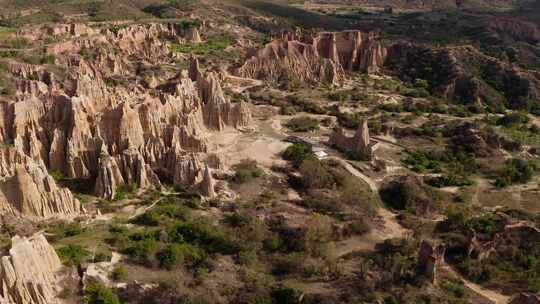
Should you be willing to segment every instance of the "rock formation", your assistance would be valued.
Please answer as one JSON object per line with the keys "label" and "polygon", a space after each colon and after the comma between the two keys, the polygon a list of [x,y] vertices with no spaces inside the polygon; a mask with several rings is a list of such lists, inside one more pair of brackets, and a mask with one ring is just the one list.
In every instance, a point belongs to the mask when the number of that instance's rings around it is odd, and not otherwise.
{"label": "rock formation", "polygon": [[358,129],[353,137],[348,137],[341,128],[336,128],[332,134],[330,135],[329,144],[341,150],[352,154],[353,156],[363,160],[370,160],[372,159],[375,148],[374,142],[370,141],[369,131],[368,124],[367,120],[363,120],[359,125]]}
{"label": "rock formation", "polygon": [[[27,170],[37,186],[49,191],[37,191],[48,197],[41,199],[43,207],[30,211],[41,216],[49,216],[53,211],[73,213],[79,208],[68,191],[47,186],[55,182],[36,174],[46,174],[46,169],[63,173],[68,178],[95,181],[95,192],[101,197],[111,199],[121,187],[161,188],[158,176],[172,180],[175,184],[197,189],[204,176],[208,137],[210,132],[247,126],[252,118],[246,103],[231,103],[223,92],[219,78],[213,72],[203,73],[194,58],[190,71],[174,75],[153,75],[149,78],[155,91],[152,95],[147,89],[149,81],[133,81],[113,82],[113,79],[135,79],[142,70],[152,70],[153,66],[174,60],[163,40],[176,38],[175,26],[164,24],[138,24],[115,29],[85,30],[77,26],[62,26],[49,32],[53,34],[67,35],[69,39],[48,46],[48,53],[63,54],[57,57],[57,64],[64,67],[66,71],[60,74],[43,66],[9,62],[8,69],[18,87],[15,98],[0,101],[0,141],[13,144],[16,150],[41,165],[40,169]],[[12,170],[10,183],[29,184],[25,170]],[[17,203],[21,209],[28,209],[28,198],[22,197]],[[111,47],[120,51],[111,54],[106,48],[92,48],[97,44]],[[92,52],[92,56],[80,56],[85,48]],[[129,62],[134,58],[142,64],[138,66]],[[40,186],[38,177],[46,181],[45,186]],[[62,202],[51,206],[51,200]],[[205,193],[213,194],[206,186]]]}
{"label": "rock formation", "polygon": [[418,259],[420,267],[422,272],[428,279],[432,284],[436,284],[437,273],[437,269],[444,263],[444,258],[445,248],[442,244],[438,244],[427,240],[423,240],[420,246],[419,254]]}
{"label": "rock formation", "polygon": [[68,217],[76,216],[84,212],[80,202],[76,199],[68,189],[59,187],[54,180],[48,173],[43,164],[38,163],[21,153],[12,148],[0,148],[0,214],[23,215],[30,218]]}
{"label": "rock formation", "polygon": [[331,59],[335,62],[338,62],[345,70],[352,71],[358,71],[366,73],[378,72],[383,65],[386,57],[386,48],[382,45],[379,33],[372,32],[366,33],[358,31],[346,31],[337,33],[333,32],[324,32],[313,38],[313,44],[317,49],[320,56]]}
{"label": "rock formation", "polygon": [[1,257],[0,270],[0,303],[19,304],[49,304],[62,303],[62,301],[56,297],[57,293],[61,290],[59,284],[61,277],[59,272],[62,268],[61,263],[53,247],[49,245],[47,241],[43,235],[36,235],[29,238],[15,236],[12,240],[12,247],[9,251],[9,255]]}
{"label": "rock formation", "polygon": [[347,31],[345,32],[326,32],[317,34],[313,37],[307,36],[301,37],[296,33],[285,33],[281,36],[254,53],[243,66],[238,69],[237,73],[244,77],[262,79],[276,83],[291,82],[297,81],[309,83],[323,82],[338,84],[344,79],[344,70],[366,72],[376,72],[383,65],[386,55],[386,49],[382,44],[378,35],[374,33],[364,33],[357,31]]}
{"label": "rock formation", "polygon": [[201,188],[201,193],[205,196],[209,197],[213,197],[215,196],[215,192],[214,187],[215,187],[214,182],[212,175],[211,170],[208,165],[206,165],[203,179],[200,186]]}
{"label": "rock formation", "polygon": [[198,29],[194,27],[193,27],[189,30],[188,39],[189,41],[193,43],[202,43],[203,41],[201,37]]}
{"label": "rock formation", "polygon": [[540,295],[536,294],[532,294],[522,293],[512,297],[509,303],[510,304],[540,304]]}
{"label": "rock formation", "polygon": [[525,21],[519,18],[507,17],[491,16],[485,19],[489,28],[497,33],[500,37],[505,38],[509,38],[516,41],[522,41],[533,44],[537,44],[540,40],[540,27],[534,23]]}
{"label": "rock formation", "polygon": [[385,67],[393,72],[404,81],[413,82],[417,79],[422,79],[427,81],[429,85],[428,89],[431,94],[445,98],[457,100],[461,102],[483,104],[495,108],[506,106],[516,109],[522,109],[534,103],[539,107],[540,87],[540,77],[537,73],[521,69],[516,66],[504,63],[492,57],[485,55],[471,46],[466,46],[451,48],[436,48],[408,43],[399,42],[389,47],[385,63]]}

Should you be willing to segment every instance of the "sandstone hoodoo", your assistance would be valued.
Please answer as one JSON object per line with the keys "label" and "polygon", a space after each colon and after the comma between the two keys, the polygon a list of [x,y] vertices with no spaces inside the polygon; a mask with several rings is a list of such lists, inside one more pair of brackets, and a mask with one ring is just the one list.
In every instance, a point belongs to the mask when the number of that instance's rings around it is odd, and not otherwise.
{"label": "sandstone hoodoo", "polygon": [[376,149],[377,145],[375,141],[370,140],[369,129],[367,120],[363,120],[359,125],[353,137],[348,137],[344,132],[342,128],[336,128],[330,136],[329,144],[341,150],[351,154],[353,157],[364,160],[370,160],[373,158],[373,154]]}
{"label": "sandstone hoodoo", "polygon": [[[193,61],[188,77],[183,73],[167,79],[153,80],[162,83],[154,86],[163,90],[151,96],[140,84],[132,83],[112,86],[106,83],[117,75],[125,76],[137,72],[128,68],[129,56],[156,63],[171,60],[161,37],[176,37],[174,30],[171,26],[157,24],[128,26],[115,32],[83,30],[76,26],[68,26],[52,31],[70,35],[69,46],[51,46],[55,53],[62,53],[61,63],[69,69],[61,77],[48,71],[44,67],[12,63],[9,67],[20,88],[15,99],[4,102],[5,111],[1,126],[3,142],[13,142],[16,148],[51,170],[59,172],[71,179],[81,179],[96,180],[95,188],[97,196],[112,199],[120,187],[129,186],[157,189],[161,187],[157,172],[180,184],[193,180],[192,173],[185,177],[172,160],[191,158],[204,162],[207,145],[206,137],[212,132],[232,128],[241,128],[249,125],[251,117],[249,108],[242,102],[233,104],[225,97],[218,79],[213,73],[201,73],[197,61]],[[98,41],[116,47],[121,51],[113,56],[104,50],[90,59],[75,53]],[[62,200],[62,207],[40,208],[31,212],[43,216],[65,209],[71,212],[78,208],[66,206],[65,201],[72,201],[68,190],[57,190],[63,195],[53,194],[50,199]],[[20,209],[27,210],[27,200],[24,196],[12,194],[17,200]],[[18,182],[28,184],[21,169],[13,174]],[[205,165],[196,165],[198,171],[203,175]]]}
{"label": "sandstone hoodoo", "polygon": [[0,214],[18,215],[33,218],[72,217],[82,214],[84,210],[80,203],[72,194],[69,190],[58,186],[55,180],[51,177],[42,163],[35,161],[12,148],[0,148]]}
{"label": "sandstone hoodoo", "polygon": [[379,71],[384,62],[387,52],[378,33],[364,33],[357,31],[347,31],[345,32],[322,32],[312,36],[293,33],[286,33],[271,42],[261,49],[256,51],[237,72],[242,76],[270,81],[276,83],[300,81],[309,83],[324,82],[338,85],[343,81],[346,71],[355,71],[371,73]]}
{"label": "sandstone hoodoo", "polygon": [[203,41],[200,34],[198,29],[194,27],[193,27],[191,28],[190,28],[188,36],[189,41],[193,43],[199,43],[203,42]]}
{"label": "sandstone hoodoo", "polygon": [[343,303],[540,304],[540,44],[540,0],[133,0],[110,1],[86,0],[0,1],[0,304],[119,304],[203,303],[212,304],[285,303],[306,304]]}
{"label": "sandstone hoodoo", "polygon": [[12,240],[12,246],[9,251],[9,255],[1,257],[0,272],[0,303],[13,304],[53,304],[64,303],[58,298],[58,294],[61,290],[60,282],[62,278],[62,265],[59,258],[52,246],[50,246],[43,235],[35,235],[28,238],[15,236]]}

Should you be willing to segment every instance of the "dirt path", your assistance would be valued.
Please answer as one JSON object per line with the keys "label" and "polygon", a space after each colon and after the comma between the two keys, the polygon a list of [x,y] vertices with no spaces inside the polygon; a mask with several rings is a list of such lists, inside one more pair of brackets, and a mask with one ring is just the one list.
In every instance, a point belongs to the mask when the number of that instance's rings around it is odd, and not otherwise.
{"label": "dirt path", "polygon": [[227,75],[227,79],[233,84],[233,86],[232,90],[237,93],[241,93],[248,89],[259,86],[263,86],[264,82],[260,80],[249,78],[245,78],[231,75]]}
{"label": "dirt path", "polygon": [[337,161],[344,166],[345,169],[354,176],[359,178],[361,179],[368,184],[370,188],[374,193],[378,193],[378,187],[376,183],[369,177],[359,171],[346,161],[340,158],[336,157],[330,157],[330,159]]}
{"label": "dirt path", "polygon": [[466,279],[461,275],[454,270],[451,266],[445,263],[443,266],[444,269],[453,275],[459,278],[463,281],[464,285],[476,293],[482,296],[491,301],[495,304],[508,304],[510,297],[501,294],[497,292],[492,290],[486,289]]}
{"label": "dirt path", "polygon": [[161,198],[156,199],[151,205],[139,208],[128,218],[130,220],[135,218],[145,213],[149,210],[151,209],[163,199],[163,197],[159,197]]}
{"label": "dirt path", "polygon": [[[404,237],[409,233],[409,230],[403,227],[397,222],[395,214],[382,207],[377,210],[379,216],[383,221],[383,227],[373,229],[368,233],[361,236],[351,238],[347,240],[336,243],[336,252],[338,256],[343,256],[354,251],[363,250],[374,250],[376,244],[388,239]],[[359,178],[366,182],[374,193],[378,193],[378,186],[373,179],[359,171],[346,161],[337,157],[331,157],[331,159],[335,160],[342,164],[346,170],[354,176]]]}

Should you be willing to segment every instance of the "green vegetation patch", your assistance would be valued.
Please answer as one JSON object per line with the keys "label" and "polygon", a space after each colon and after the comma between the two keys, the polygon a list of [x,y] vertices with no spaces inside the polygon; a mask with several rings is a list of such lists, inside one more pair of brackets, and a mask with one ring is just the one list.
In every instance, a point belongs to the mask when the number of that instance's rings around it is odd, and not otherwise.
{"label": "green vegetation patch", "polygon": [[496,178],[495,183],[496,186],[502,188],[514,184],[522,183],[526,183],[530,181],[535,173],[538,169],[537,163],[533,161],[527,161],[520,159],[512,159],[507,162],[505,167],[501,170]]}
{"label": "green vegetation patch", "polygon": [[193,54],[200,56],[207,56],[214,53],[224,51],[228,47],[234,44],[235,42],[234,38],[227,36],[219,36],[211,38],[204,42],[200,43],[190,43],[172,44],[170,49],[174,52]]}
{"label": "green vegetation patch", "polygon": [[289,120],[286,124],[286,126],[290,129],[295,132],[305,132],[314,131],[319,129],[319,124],[320,124],[319,120],[308,116],[303,116],[299,117],[296,117]]}
{"label": "green vegetation patch", "polygon": [[83,300],[84,304],[119,304],[121,303],[118,297],[113,291],[102,284],[97,282],[87,282],[86,286],[84,290],[84,296]]}

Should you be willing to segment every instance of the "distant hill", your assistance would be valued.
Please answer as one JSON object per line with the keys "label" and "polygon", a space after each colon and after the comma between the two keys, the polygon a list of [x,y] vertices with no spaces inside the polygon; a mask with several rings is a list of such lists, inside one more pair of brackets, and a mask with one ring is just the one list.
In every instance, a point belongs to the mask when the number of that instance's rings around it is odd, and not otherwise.
{"label": "distant hill", "polygon": [[314,4],[340,4],[381,7],[390,6],[394,8],[409,9],[453,9],[476,10],[506,10],[514,8],[515,1],[511,0],[307,0]]}

